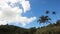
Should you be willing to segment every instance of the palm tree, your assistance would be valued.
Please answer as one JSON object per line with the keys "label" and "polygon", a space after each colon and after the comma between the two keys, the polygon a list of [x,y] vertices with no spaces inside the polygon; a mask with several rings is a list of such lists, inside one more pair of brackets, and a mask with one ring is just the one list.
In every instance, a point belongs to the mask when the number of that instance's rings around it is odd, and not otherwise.
{"label": "palm tree", "polygon": [[56,11],[54,11],[51,13],[55,15],[56,13]]}
{"label": "palm tree", "polygon": [[38,24],[43,23],[48,23],[46,22],[50,23],[52,22],[48,21],[52,19],[47,16],[41,16],[38,21],[40,23]]}
{"label": "palm tree", "polygon": [[53,10],[52,14],[55,15],[57,21],[57,19],[56,12],[54,11]]}
{"label": "palm tree", "polygon": [[46,14],[49,14],[50,13],[47,9],[46,12]]}
{"label": "palm tree", "polygon": [[46,12],[46,16],[42,15],[39,19],[38,21],[39,25],[41,23],[52,23],[48,20],[52,20],[51,19],[47,14],[51,13],[48,11],[50,10],[46,10],[45,14]]}

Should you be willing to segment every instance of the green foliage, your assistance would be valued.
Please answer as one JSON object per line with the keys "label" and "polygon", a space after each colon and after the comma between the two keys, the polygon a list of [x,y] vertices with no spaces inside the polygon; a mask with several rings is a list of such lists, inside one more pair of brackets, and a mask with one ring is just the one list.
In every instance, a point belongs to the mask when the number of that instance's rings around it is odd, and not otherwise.
{"label": "green foliage", "polygon": [[46,14],[49,14],[50,13],[47,9],[46,12]]}
{"label": "green foliage", "polygon": [[[47,9],[45,13],[46,15],[41,15],[38,21],[39,25],[41,23],[48,23],[52,24],[53,23],[49,21],[52,20],[50,17],[51,14],[50,13],[49,9],[48,11]],[[56,12],[54,11],[51,12],[53,17],[54,14],[55,16],[57,21],[57,19]],[[50,15],[49,15],[47,14],[50,14]]]}
{"label": "green foliage", "polygon": [[47,16],[41,16],[38,21],[40,23],[45,23],[49,22],[50,24],[50,21],[48,21],[52,19]]}
{"label": "green foliage", "polygon": [[1,25],[0,28],[0,34],[34,34],[36,32],[36,28],[35,27],[28,29],[23,28],[11,25]]}
{"label": "green foliage", "polygon": [[[60,34],[60,20],[58,20],[56,24],[51,24],[45,27],[42,27],[42,28],[35,28],[35,27],[29,28],[29,29],[26,29],[26,28],[21,28],[21,27],[13,26],[13,25],[2,25],[0,26],[0,34]],[[52,26],[54,26],[52,27]],[[59,24],[59,25],[58,24]],[[58,25],[58,26],[57,25]]]}
{"label": "green foliage", "polygon": [[57,13],[54,11],[51,13],[55,15]]}
{"label": "green foliage", "polygon": [[57,24],[51,24],[45,27],[38,29],[37,28],[36,34],[60,34],[60,20],[59,20],[55,23]]}

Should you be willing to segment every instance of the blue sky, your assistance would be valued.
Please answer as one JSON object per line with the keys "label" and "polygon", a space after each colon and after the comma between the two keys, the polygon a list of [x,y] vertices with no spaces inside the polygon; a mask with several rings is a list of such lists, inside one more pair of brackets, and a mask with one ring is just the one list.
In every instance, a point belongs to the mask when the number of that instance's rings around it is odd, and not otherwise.
{"label": "blue sky", "polygon": [[[37,22],[37,20],[38,20],[40,16],[46,14],[44,13],[47,9],[48,10],[51,12],[52,11],[56,11],[57,15],[56,13],[57,17],[57,19],[60,19],[60,15],[59,17],[60,13],[60,0],[29,0],[31,5],[31,9],[30,12],[29,12],[25,14],[24,15],[28,17],[31,16],[36,16],[38,18],[33,22],[31,23],[26,25],[27,28],[34,27],[39,27],[44,25],[46,24],[42,24],[40,26]],[[51,15],[48,15],[52,18],[52,22],[56,22],[56,17]]]}
{"label": "blue sky", "polygon": [[[57,20],[58,19],[60,19],[60,15],[59,17],[60,13],[60,0],[0,0],[0,25],[7,25],[5,24],[13,25],[26,28],[35,27],[39,27],[48,25],[46,23],[38,24],[37,21],[41,15],[46,15],[45,12],[47,10],[51,11],[49,12],[56,11]],[[51,13],[50,12],[49,17],[53,18],[52,19],[51,22],[54,23],[56,22],[56,17],[51,15],[53,14]],[[4,2],[3,3],[3,1],[4,1]]]}

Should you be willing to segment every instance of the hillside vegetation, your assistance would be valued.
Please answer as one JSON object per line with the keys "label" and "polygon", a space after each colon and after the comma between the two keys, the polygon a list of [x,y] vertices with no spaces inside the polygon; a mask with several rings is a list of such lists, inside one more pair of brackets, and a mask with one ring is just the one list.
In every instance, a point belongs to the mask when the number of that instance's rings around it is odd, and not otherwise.
{"label": "hillside vegetation", "polygon": [[15,26],[11,25],[1,25],[0,28],[0,34],[60,34],[60,20],[58,20],[56,24],[51,24],[47,26],[39,28],[35,28],[35,27],[28,29]]}

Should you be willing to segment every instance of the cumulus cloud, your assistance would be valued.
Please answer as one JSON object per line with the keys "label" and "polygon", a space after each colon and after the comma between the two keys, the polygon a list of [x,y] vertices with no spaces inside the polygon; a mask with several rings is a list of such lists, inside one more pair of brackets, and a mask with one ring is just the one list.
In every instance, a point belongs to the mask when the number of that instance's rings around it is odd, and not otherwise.
{"label": "cumulus cloud", "polygon": [[[0,0],[0,25],[6,25],[8,23],[21,23],[24,27],[25,25],[30,23],[36,19],[36,17],[26,18],[28,17],[23,17],[21,14],[24,12],[25,13],[30,10],[30,4],[28,0]],[[20,4],[22,8],[19,7],[19,4],[17,7],[17,3],[19,3]]]}

